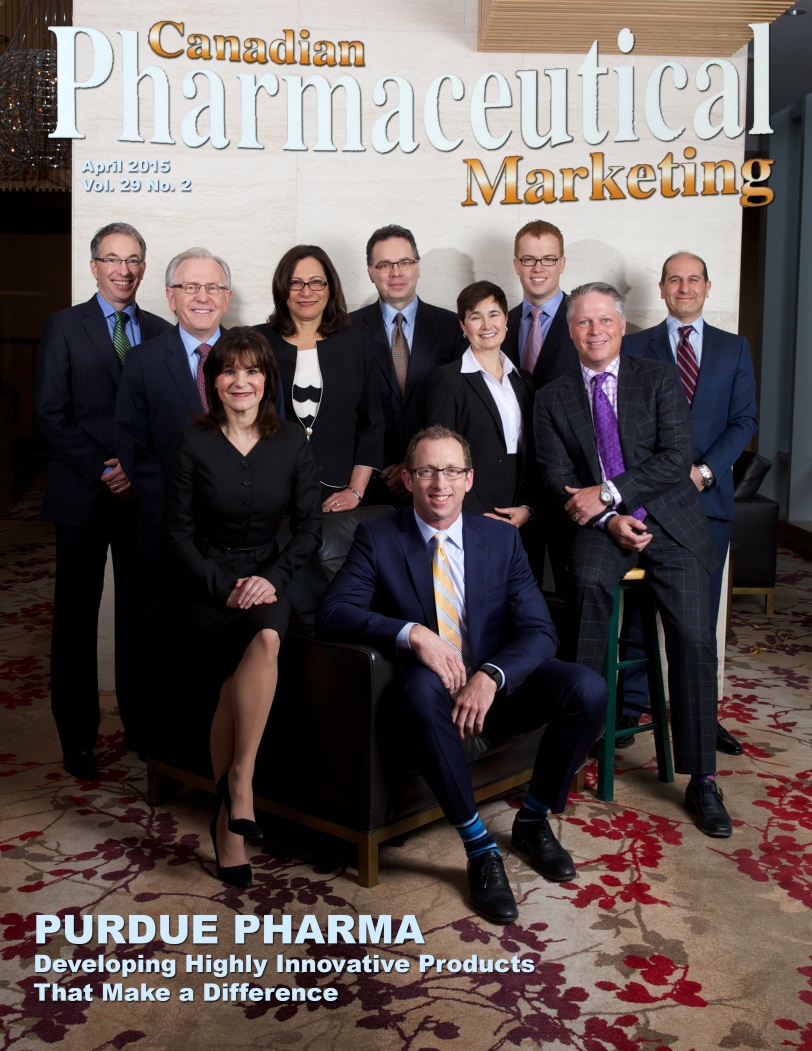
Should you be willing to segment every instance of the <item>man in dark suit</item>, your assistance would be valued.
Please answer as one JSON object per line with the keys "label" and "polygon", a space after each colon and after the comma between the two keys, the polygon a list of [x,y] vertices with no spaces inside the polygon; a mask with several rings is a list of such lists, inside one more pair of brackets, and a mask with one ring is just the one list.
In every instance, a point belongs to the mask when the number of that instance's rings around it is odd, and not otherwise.
{"label": "man in dark suit", "polygon": [[404,727],[413,734],[418,766],[450,822],[457,828],[467,853],[470,900],[475,910],[493,923],[511,923],[518,914],[499,851],[478,816],[463,742],[466,735],[483,733],[494,741],[547,724],[539,749],[528,793],[513,825],[513,848],[528,853],[534,868],[551,881],[569,881],[576,875],[571,857],[556,840],[547,817],[564,809],[570,782],[600,732],[607,700],[604,680],[587,669],[555,660],[557,640],[546,606],[531,573],[517,530],[486,517],[462,513],[462,502],[473,481],[469,447],[463,438],[442,426],[433,426],[415,434],[406,452],[403,480],[415,506],[359,527],[346,562],[330,585],[316,622],[319,631],[345,640],[365,640],[397,663]]}
{"label": "man in dark suit", "polygon": [[170,327],[166,321],[135,306],[136,293],[144,275],[146,246],[139,232],[126,223],[112,223],[98,230],[90,244],[90,268],[99,290],[88,302],[48,316],[36,355],[36,396],[38,425],[53,454],[43,504],[43,517],[55,523],[56,559],[51,658],[51,694],[53,711],[68,773],[87,781],[98,777],[98,768],[94,752],[100,719],[97,660],[98,616],[108,549],[112,552],[115,586],[115,680],[118,705],[128,749],[142,751],[143,674],[138,644],[144,623],[135,540],[136,504],[129,479],[118,458],[113,425],[115,403],[124,361],[134,345],[156,336]]}
{"label": "man in dark suit", "polygon": [[192,420],[192,415],[203,411],[203,362],[221,334],[220,323],[228,308],[231,296],[231,275],[228,265],[205,248],[192,248],[174,257],[166,270],[166,291],[169,307],[179,320],[176,327],[139,347],[137,352],[128,357],[121,380],[115,414],[116,439],[122,464],[139,498],[139,544],[145,560],[152,565],[160,564],[164,548],[162,525],[164,473],[178,432]]}
{"label": "man in dark suit", "polygon": [[716,665],[709,614],[708,574],[716,568],[717,557],[697,491],[689,476],[692,439],[690,413],[676,374],[671,365],[619,355],[626,322],[623,300],[612,286],[595,282],[576,289],[567,301],[570,330],[581,366],[544,387],[536,396],[535,433],[542,482],[574,524],[570,554],[570,603],[577,630],[576,659],[597,671],[603,668],[615,584],[636,564],[643,565],[662,619],[668,659],[675,770],[691,775],[685,801],[699,828],[708,835],[726,837],[733,831],[715,779],[715,737],[717,702]]}
{"label": "man in dark suit", "polygon": [[384,438],[384,468],[379,479],[373,477],[367,502],[402,504],[408,502],[409,495],[402,482],[403,461],[409,440],[424,424],[426,383],[433,370],[460,357],[466,345],[454,312],[427,303],[417,298],[416,289],[420,274],[419,255],[412,231],[392,223],[375,231],[368,240],[366,252],[368,274],[379,293],[379,301],[350,313],[352,324],[369,337],[383,382],[379,384],[386,428]]}
{"label": "man in dark suit", "polygon": [[[689,377],[683,384],[693,423],[694,441],[690,477],[699,494],[720,563],[710,577],[711,626],[716,626],[720,603],[724,565],[729,544],[734,505],[732,466],[757,429],[756,383],[747,339],[710,326],[702,318],[703,305],[712,287],[704,260],[690,253],[678,251],[664,262],[659,289],[668,309],[668,316],[659,326],[625,336],[621,352],[679,366],[678,359],[686,355],[683,367]],[[635,668],[624,673],[623,698],[645,706],[648,691],[644,670]],[[717,725],[717,750],[732,755],[742,754],[742,746],[721,724]],[[638,613],[629,622],[623,633],[634,640],[643,638]],[[637,721],[629,713],[619,716],[628,725]],[[617,741],[632,743],[633,736]],[[689,347],[682,345],[683,331]]]}
{"label": "man in dark suit", "polygon": [[[547,221],[535,220],[524,225],[517,233],[514,242],[514,268],[523,290],[523,301],[508,313],[507,332],[503,350],[513,363],[531,373],[535,390],[577,367],[578,356],[569,333],[566,317],[566,294],[559,285],[566,265],[563,236],[559,228]],[[537,515],[528,531],[527,542],[537,574],[541,581],[545,550],[548,551],[557,594],[563,595],[566,585],[565,569],[567,537],[565,523],[561,523],[553,505],[543,497],[536,509]]]}

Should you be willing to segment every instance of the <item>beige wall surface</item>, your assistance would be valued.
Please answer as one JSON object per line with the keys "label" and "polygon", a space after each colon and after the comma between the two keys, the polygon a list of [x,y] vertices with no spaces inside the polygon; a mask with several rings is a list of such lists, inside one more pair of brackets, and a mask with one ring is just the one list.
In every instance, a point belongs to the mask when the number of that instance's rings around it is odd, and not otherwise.
{"label": "beige wall surface", "polygon": [[[627,295],[631,324],[645,326],[664,317],[656,281],[663,258],[683,247],[705,256],[714,282],[705,317],[727,329],[736,329],[741,217],[740,193],[665,197],[658,188],[647,200],[630,198],[625,180],[632,165],[658,165],[671,152],[676,163],[695,150],[695,162],[731,160],[741,190],[744,138],[732,125],[744,125],[745,51],[729,59],[727,108],[720,99],[711,107],[706,123],[729,126],[709,139],[694,114],[723,90],[723,67],[711,64],[707,91],[696,86],[710,55],[674,58],[687,72],[687,85],[678,90],[673,67],[662,72],[662,117],[670,127],[686,129],[669,143],[651,133],[645,100],[664,58],[600,52],[597,62],[608,71],[590,79],[588,55],[477,53],[477,0],[415,0],[400,8],[364,1],[254,4],[241,0],[225,5],[208,0],[171,5],[153,0],[118,7],[96,0],[74,0],[74,26],[96,31],[75,35],[76,81],[99,79],[99,85],[69,92],[67,58],[75,40],[60,39],[60,77],[66,100],[75,98],[76,138],[73,144],[74,301],[85,299],[92,290],[87,245],[95,229],[112,220],[130,221],[144,233],[149,249],[141,305],[167,315],[162,272],[171,255],[193,245],[204,245],[231,263],[235,290],[228,321],[258,323],[269,313],[271,276],[281,254],[296,242],[319,243],[339,268],[351,309],[373,300],[364,264],[364,243],[374,227],[396,221],[414,230],[422,257],[421,296],[452,308],[459,288],[479,277],[502,283],[512,306],[521,297],[512,265],[512,235],[525,222],[542,218],[560,226],[566,238],[566,289],[588,280],[610,280]],[[165,50],[186,49],[191,34],[279,40],[285,29],[309,30],[309,41],[362,41],[365,66],[339,67],[235,61],[161,57],[149,48],[149,28],[159,21],[183,22],[183,32],[167,26],[160,37]],[[561,197],[561,170],[592,165],[591,154],[602,154],[605,167],[618,166],[625,200],[590,200],[590,182],[575,180],[576,201],[503,204],[504,182],[488,206],[475,186],[473,207],[461,205],[468,192],[467,159],[477,159],[492,180],[505,158],[518,157],[518,196],[527,192],[526,173],[543,167],[554,173],[556,194]],[[335,91],[331,149],[319,149],[314,87],[304,92],[302,149],[296,149],[289,108],[295,113],[295,79],[316,75],[331,83],[350,76],[360,97],[360,129],[348,131],[343,88]],[[147,76],[140,81],[138,129],[144,142],[126,141],[125,95],[134,107],[135,89],[123,90],[127,64],[167,77],[168,135],[156,129],[153,112],[154,81]],[[188,146],[193,110],[222,90],[227,144]],[[406,136],[408,117],[394,115],[384,129],[383,117],[399,103],[395,76],[412,88],[415,149],[381,151],[382,137]],[[572,141],[534,147],[530,139],[550,129],[550,89],[566,84],[566,129]],[[464,97],[452,99],[453,80],[445,80],[439,92],[439,129],[449,140],[462,139],[453,149],[437,149],[424,116],[437,77],[458,77]],[[241,110],[241,90],[252,97],[247,77],[276,77],[276,94],[260,89],[256,101],[256,140],[263,148],[241,148],[251,135]],[[519,70],[538,72],[538,114],[525,107],[523,137]],[[480,79],[489,72],[502,74],[503,106],[484,109]],[[142,166],[168,162],[169,172],[130,172],[130,163]],[[491,77],[483,98],[499,103],[500,80]],[[598,83],[598,102],[582,101],[582,87]],[[89,168],[120,161],[123,170],[95,175]],[[210,131],[208,109],[195,122],[202,138]],[[633,76],[633,112],[620,99]],[[107,40],[112,68],[104,78]],[[172,188],[148,189],[156,178]],[[71,114],[61,102],[60,122]],[[598,144],[592,125],[606,136]]]}

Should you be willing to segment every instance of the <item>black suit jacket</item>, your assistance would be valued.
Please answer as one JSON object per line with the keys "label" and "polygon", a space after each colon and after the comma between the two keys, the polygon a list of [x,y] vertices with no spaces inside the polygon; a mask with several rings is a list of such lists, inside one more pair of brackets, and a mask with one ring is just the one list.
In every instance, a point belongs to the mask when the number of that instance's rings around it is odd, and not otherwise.
{"label": "black suit jacket", "polygon": [[425,396],[428,379],[434,369],[460,357],[467,345],[458,320],[453,312],[419,300],[404,392],[402,396],[395,376],[390,348],[379,301],[351,313],[350,318],[353,325],[370,339],[379,373],[379,383],[385,424],[384,445],[384,466],[402,462],[410,438],[425,425]]}
{"label": "black suit jacket", "polygon": [[[316,620],[320,633],[343,639],[367,642],[391,658],[397,657],[396,637],[406,623],[417,622],[437,632],[431,561],[411,508],[404,508],[393,514],[359,525],[347,559],[329,586]],[[505,687],[509,693],[546,660],[555,657],[557,637],[545,603],[529,567],[518,531],[488,518],[463,512],[463,531],[467,635],[472,665],[476,668],[491,660],[505,673]]]}
{"label": "black suit jacket", "polygon": [[[699,373],[690,411],[694,430],[693,463],[706,462],[713,472],[716,484],[700,493],[702,505],[708,517],[730,520],[733,516],[734,506],[732,467],[757,428],[756,385],[748,341],[742,337],[705,324],[703,328],[703,347]],[[655,327],[625,336],[621,352],[631,355],[665,362],[677,369],[665,320]]]}
{"label": "black suit jacket", "polygon": [[[105,460],[120,456],[114,432],[114,412],[122,369],[102,310],[95,295],[85,303],[56,312],[46,319],[38,346],[36,362],[36,404],[39,429],[50,446],[52,457],[42,511],[48,520],[71,526],[91,526],[109,511],[109,501],[117,500],[100,480]],[[137,316],[143,342],[171,328],[170,322],[137,307]]]}
{"label": "black suit jacket", "polygon": [[461,372],[461,361],[455,361],[434,371],[429,379],[426,397],[426,425],[441,424],[462,434],[470,443],[474,468],[474,483],[465,500],[466,509],[476,513],[492,512],[495,506],[536,506],[538,489],[532,437],[533,383],[530,373],[515,370],[510,373],[510,380],[521,410],[523,429],[516,489],[510,492],[505,491],[503,476],[507,451],[501,419],[496,403],[481,372]]}
{"label": "black suit jacket", "polygon": [[[316,348],[322,380],[322,392],[310,442],[322,483],[341,489],[348,484],[353,466],[360,465],[379,470],[383,469],[383,418],[381,410],[378,378],[368,340],[348,325],[332,336],[317,341]],[[268,341],[276,356],[286,419],[299,423],[291,400],[297,360],[297,349],[267,324],[255,326]]]}
{"label": "black suit jacket", "polygon": [[[570,336],[566,318],[566,293],[551,323],[549,330],[543,341],[542,349],[533,372],[533,381],[536,390],[562,375],[578,367],[578,355]],[[522,302],[508,313],[507,332],[503,350],[516,366],[520,366],[519,330],[522,313]]]}
{"label": "black suit jacket", "polygon": [[[710,573],[718,561],[697,490],[689,478],[693,440],[689,409],[675,369],[664,363],[623,356],[620,361],[618,389],[618,427],[626,469],[612,480],[625,501],[619,510],[628,514],[642,505],[675,541],[692,552]],[[580,369],[558,378],[537,393],[535,408],[535,437],[541,479],[550,497],[562,506],[569,498],[564,486],[585,487],[600,484],[601,474],[590,406]]]}

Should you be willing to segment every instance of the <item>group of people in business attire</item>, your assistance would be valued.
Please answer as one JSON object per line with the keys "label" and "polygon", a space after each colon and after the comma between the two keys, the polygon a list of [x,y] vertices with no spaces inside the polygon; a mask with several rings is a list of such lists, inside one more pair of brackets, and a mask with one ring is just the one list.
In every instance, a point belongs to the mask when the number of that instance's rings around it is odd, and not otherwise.
{"label": "group of people in business attire", "polygon": [[[140,233],[123,222],[101,228],[91,242],[91,269],[99,290],[88,302],[49,317],[37,357],[38,417],[54,455],[43,512],[56,526],[56,573],[51,664],[53,709],[68,773],[89,781],[100,774],[94,751],[99,723],[96,632],[107,550],[112,550],[116,589],[116,687],[127,748],[146,755],[150,740],[140,701],[148,687],[140,642],[151,631],[150,603],[169,607],[221,689],[211,728],[212,765],[220,802],[210,830],[219,878],[243,888],[252,881],[245,843],[263,839],[253,808],[253,767],[276,687],[278,653],[291,614],[284,587],[320,544],[322,516],[370,503],[391,504],[396,513],[360,526],[345,564],[329,588],[316,625],[327,636],[368,641],[397,662],[404,728],[417,744],[418,765],[467,851],[470,904],[492,923],[510,923],[518,914],[499,851],[476,810],[462,741],[473,732],[493,740],[546,724],[528,793],[514,823],[511,842],[547,880],[574,879],[575,864],[550,827],[549,814],[563,811],[571,778],[601,733],[607,695],[602,673],[613,587],[632,564],[644,565],[663,621],[668,656],[676,770],[689,775],[685,803],[703,833],[728,837],[733,829],[715,779],[715,749],[742,750],[717,721],[715,618],[733,508],[731,466],[756,429],[755,386],[747,341],[705,325],[700,314],[711,285],[702,259],[682,251],[665,260],[660,288],[670,314],[661,327],[626,338],[624,301],[612,286],[594,281],[566,296],[559,284],[566,264],[562,233],[552,224],[535,220],[518,231],[513,253],[524,301],[510,312],[501,287],[478,280],[459,293],[456,315],[418,299],[419,257],[413,233],[396,224],[376,230],[367,242],[367,268],[379,301],[349,314],[336,268],[320,246],[297,245],[281,257],[272,280],[273,310],[265,325],[223,328],[232,291],[228,265],[203,247],[181,252],[166,267],[166,291],[176,327],[136,306],[147,250]],[[539,587],[545,551],[572,616],[559,661],[558,639]],[[645,686],[629,680],[623,726],[632,735]],[[276,537],[283,514],[290,515],[291,537],[283,546]]]}

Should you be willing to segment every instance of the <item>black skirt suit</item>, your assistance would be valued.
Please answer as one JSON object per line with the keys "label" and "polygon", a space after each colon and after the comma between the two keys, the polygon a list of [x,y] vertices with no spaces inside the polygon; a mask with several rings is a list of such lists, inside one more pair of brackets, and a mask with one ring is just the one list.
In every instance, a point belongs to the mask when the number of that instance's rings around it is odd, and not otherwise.
{"label": "black skirt suit", "polygon": [[[194,423],[180,432],[166,474],[165,523],[170,545],[170,567],[180,568],[179,587],[166,589],[171,596],[180,595],[182,615],[178,625],[188,632],[193,650],[216,668],[221,682],[235,670],[254,634],[266,627],[285,635],[291,607],[283,591],[295,570],[306,563],[321,543],[320,489],[311,451],[300,426],[282,420],[279,432],[258,442],[245,457],[220,430]],[[239,577],[263,576],[276,587],[277,601],[240,610],[225,605]],[[282,518],[290,513],[291,538],[281,550],[276,538]]]}
{"label": "black skirt suit", "polygon": [[[316,348],[322,380],[321,396],[310,439],[319,479],[328,492],[347,488],[354,465],[367,466],[379,472],[383,467],[384,422],[371,345],[365,335],[348,325],[332,336],[317,341]],[[292,396],[298,349],[268,325],[255,326],[269,342],[276,356],[287,419],[299,426],[293,404]]]}
{"label": "black skirt suit", "polygon": [[530,374],[521,369],[510,372],[510,381],[518,402],[522,419],[522,439],[516,457],[508,455],[501,417],[496,403],[481,372],[461,372],[462,359],[435,369],[429,381],[426,406],[426,425],[440,424],[456,431],[466,438],[471,447],[475,482],[463,501],[465,509],[474,513],[493,512],[495,507],[512,507],[524,505],[532,508],[539,495],[532,440],[533,382]]}

